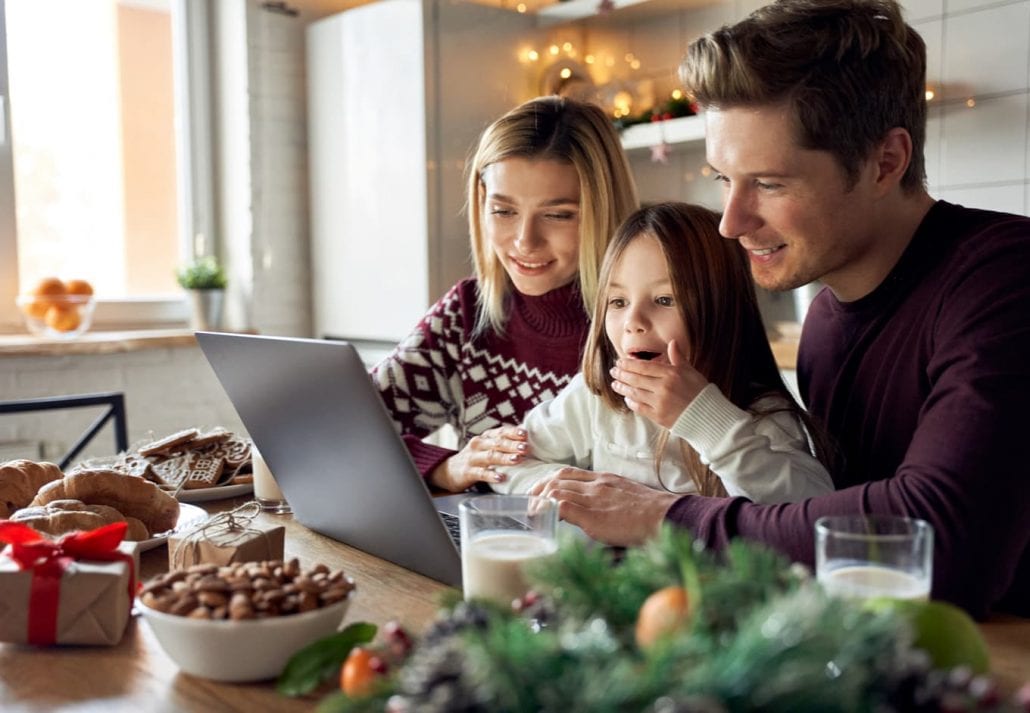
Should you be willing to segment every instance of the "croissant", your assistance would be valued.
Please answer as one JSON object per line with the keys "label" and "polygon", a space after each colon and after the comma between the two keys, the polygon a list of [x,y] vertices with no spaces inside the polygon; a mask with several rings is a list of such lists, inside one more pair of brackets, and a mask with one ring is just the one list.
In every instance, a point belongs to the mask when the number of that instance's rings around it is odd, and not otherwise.
{"label": "croissant", "polygon": [[128,526],[125,539],[139,541],[147,539],[149,534],[145,525],[137,518],[125,516],[115,508],[105,505],[88,505],[76,500],[56,500],[44,506],[28,507],[16,511],[9,519],[28,525],[39,532],[55,536],[74,531],[86,531],[117,522],[124,521]]}
{"label": "croissant", "polygon": [[63,476],[61,469],[55,464],[47,462],[36,462],[22,459],[10,461],[0,464],[0,518],[8,518],[12,512],[28,505],[42,486]]}
{"label": "croissant", "polygon": [[29,506],[42,506],[57,500],[78,500],[87,504],[101,504],[113,507],[126,516],[140,519],[150,533],[163,533],[175,527],[179,513],[179,503],[175,498],[161,490],[157,485],[137,476],[125,475],[113,470],[95,469],[76,471],[68,474],[61,480],[45,484],[37,494]]}

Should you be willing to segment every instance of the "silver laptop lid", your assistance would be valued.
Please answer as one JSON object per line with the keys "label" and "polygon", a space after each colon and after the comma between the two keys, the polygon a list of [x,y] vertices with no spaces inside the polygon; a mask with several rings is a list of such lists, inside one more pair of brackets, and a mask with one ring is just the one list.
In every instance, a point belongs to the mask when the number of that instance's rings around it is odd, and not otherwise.
{"label": "silver laptop lid", "polygon": [[322,534],[455,587],[461,584],[460,556],[438,514],[430,494],[394,427],[355,348],[347,342],[202,332],[196,332],[197,340],[243,423],[270,468],[300,523]]}

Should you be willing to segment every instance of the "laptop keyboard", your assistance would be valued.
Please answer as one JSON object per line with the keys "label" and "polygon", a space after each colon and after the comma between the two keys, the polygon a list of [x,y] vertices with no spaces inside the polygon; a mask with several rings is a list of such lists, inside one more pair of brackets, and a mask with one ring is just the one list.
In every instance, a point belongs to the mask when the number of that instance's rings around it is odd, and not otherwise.
{"label": "laptop keyboard", "polygon": [[460,521],[458,516],[448,513],[438,512],[442,519],[454,544],[461,550],[461,540]]}

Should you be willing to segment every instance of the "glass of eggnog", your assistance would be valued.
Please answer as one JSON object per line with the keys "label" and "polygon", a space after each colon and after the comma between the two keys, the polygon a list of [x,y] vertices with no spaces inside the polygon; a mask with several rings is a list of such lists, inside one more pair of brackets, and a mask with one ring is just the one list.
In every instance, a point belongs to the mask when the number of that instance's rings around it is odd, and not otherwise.
{"label": "glass of eggnog", "polygon": [[263,510],[275,514],[290,514],[292,510],[275,480],[274,476],[258,450],[252,446],[251,452],[254,494],[257,501]]}
{"label": "glass of eggnog", "polygon": [[461,534],[463,589],[465,598],[489,598],[505,606],[526,593],[528,588],[523,569],[527,563],[553,554],[557,549],[556,534],[558,505],[556,501],[538,496],[497,494],[468,498],[459,503],[459,514]]}
{"label": "glass of eggnog", "polygon": [[816,577],[827,592],[834,596],[853,598],[888,597],[902,599],[929,600],[932,579],[933,529],[929,523],[918,519],[890,516],[829,516],[819,518],[815,524],[816,540]]}

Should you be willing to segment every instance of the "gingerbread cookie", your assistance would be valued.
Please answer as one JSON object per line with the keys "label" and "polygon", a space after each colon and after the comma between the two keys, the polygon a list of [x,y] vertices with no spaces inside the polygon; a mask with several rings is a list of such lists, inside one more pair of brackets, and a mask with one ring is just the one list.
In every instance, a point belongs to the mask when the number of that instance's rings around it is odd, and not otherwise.
{"label": "gingerbread cookie", "polygon": [[190,475],[190,462],[193,454],[187,453],[154,462],[151,466],[157,482],[163,489],[176,490]]}
{"label": "gingerbread cookie", "polygon": [[199,434],[199,430],[195,428],[190,428],[175,433],[147,444],[138,449],[138,454],[145,457],[159,455],[169,455],[175,452],[180,447],[196,438]]}
{"label": "gingerbread cookie", "polygon": [[230,438],[203,451],[204,455],[211,457],[224,457],[226,469],[236,472],[240,471],[250,464],[252,443],[249,439],[233,434]]}
{"label": "gingerbread cookie", "polygon": [[233,437],[233,433],[221,428],[217,428],[207,433],[198,435],[187,443],[183,444],[183,448],[193,451],[200,451],[212,446],[222,443]]}
{"label": "gingerbread cookie", "polygon": [[188,490],[214,487],[222,476],[225,463],[225,459],[221,457],[209,457],[193,452],[188,463],[189,474],[183,487]]}

